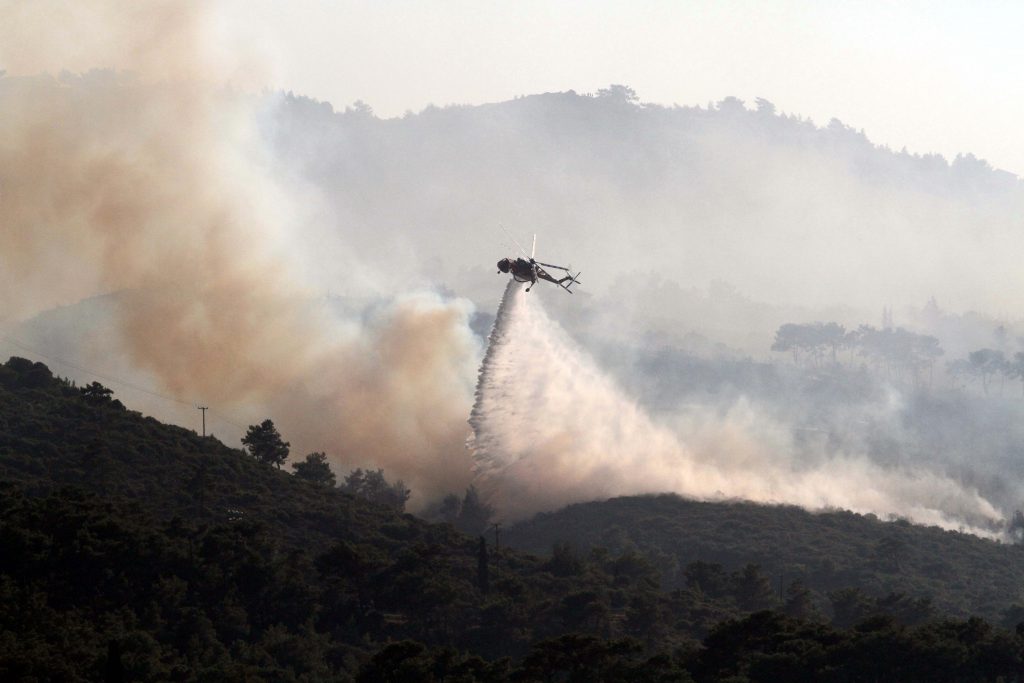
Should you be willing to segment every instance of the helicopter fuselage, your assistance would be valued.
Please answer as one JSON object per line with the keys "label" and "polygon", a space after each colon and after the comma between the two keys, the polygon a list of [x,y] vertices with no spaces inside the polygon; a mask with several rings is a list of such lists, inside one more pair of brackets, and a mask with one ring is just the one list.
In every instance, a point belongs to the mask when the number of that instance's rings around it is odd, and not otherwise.
{"label": "helicopter fuselage", "polygon": [[520,282],[526,282],[535,283],[538,278],[538,268],[533,261],[522,258],[505,258],[498,262],[498,268],[500,272],[510,273],[514,279]]}
{"label": "helicopter fuselage", "polygon": [[516,280],[520,282],[530,282],[535,283],[538,278],[536,265],[525,259],[521,258],[517,258],[511,265],[511,273]]}

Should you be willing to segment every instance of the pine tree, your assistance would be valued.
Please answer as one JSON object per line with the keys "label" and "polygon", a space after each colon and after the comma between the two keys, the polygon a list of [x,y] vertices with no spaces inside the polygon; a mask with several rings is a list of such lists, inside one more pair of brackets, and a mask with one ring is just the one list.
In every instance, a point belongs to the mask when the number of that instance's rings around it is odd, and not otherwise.
{"label": "pine tree", "polygon": [[279,433],[271,420],[267,419],[259,425],[253,425],[249,427],[245,437],[241,441],[247,448],[249,452],[257,461],[274,465],[279,469],[288,457],[290,444],[283,441]]}
{"label": "pine tree", "polygon": [[336,483],[336,478],[329,465],[326,458],[326,454],[322,452],[314,452],[307,455],[304,461],[293,463],[292,467],[295,471],[295,476],[299,478],[330,487],[334,487]]}

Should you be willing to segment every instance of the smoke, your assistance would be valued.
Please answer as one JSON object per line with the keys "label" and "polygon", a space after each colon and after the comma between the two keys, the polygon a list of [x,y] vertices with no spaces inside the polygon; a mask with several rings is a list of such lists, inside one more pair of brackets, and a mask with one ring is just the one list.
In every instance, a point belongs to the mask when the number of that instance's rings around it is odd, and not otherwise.
{"label": "smoke", "polygon": [[790,503],[813,509],[839,507],[865,513],[894,514],[919,522],[991,535],[1002,518],[997,509],[977,492],[936,471],[919,468],[884,467],[854,453],[831,455],[796,462],[791,428],[764,416],[750,403],[742,399],[724,411],[693,409],[676,417],[671,426],[655,423],[580,351],[561,328],[546,315],[536,294],[527,295],[519,284],[510,282],[503,297],[480,374],[471,419],[477,482],[506,519],[518,519],[567,504],[622,495],[670,491],[700,499],[736,498],[765,503]]}
{"label": "smoke", "polygon": [[[206,401],[223,411],[237,405],[272,416],[296,450],[324,450],[346,465],[379,465],[427,497],[468,483],[464,438],[478,348],[468,326],[471,305],[425,293],[384,300],[367,313],[338,315],[321,296],[316,250],[338,245],[310,244],[310,236],[324,233],[306,222],[317,193],[279,177],[259,135],[260,102],[237,91],[260,66],[259,53],[242,51],[227,60],[219,49],[215,8],[207,3],[174,1],[133,4],[6,3],[0,7],[0,65],[12,71],[0,81],[0,324],[104,292],[114,292],[116,329],[107,352],[127,354],[134,366],[181,399]],[[36,75],[66,68],[106,68],[81,74]]]}
{"label": "smoke", "polygon": [[[464,444],[470,408],[478,479],[509,519],[570,502],[621,494],[671,490],[701,498],[728,497],[901,514],[919,521],[982,530],[999,515],[987,500],[933,466],[899,467],[876,464],[854,450],[797,460],[790,426],[743,399],[722,408],[691,409],[658,423],[633,404],[514,284],[506,293],[473,401],[480,348],[470,329],[471,304],[432,293],[398,294],[409,283],[449,279],[460,292],[488,287],[474,264],[493,262],[495,240],[478,229],[496,216],[512,216],[519,225],[560,226],[550,239],[551,255],[568,253],[609,278],[638,263],[702,281],[728,271],[749,291],[786,279],[774,298],[796,291],[836,297],[834,269],[865,306],[912,280],[916,297],[940,281],[951,294],[977,279],[977,263],[997,252],[1001,277],[985,277],[979,302],[1020,276],[1013,256],[1018,232],[1003,231],[1005,207],[993,209],[998,241],[975,245],[973,206],[953,206],[872,186],[858,194],[846,190],[858,184],[812,149],[769,167],[798,169],[783,179],[722,150],[744,142],[725,135],[680,148],[681,165],[648,152],[669,148],[659,128],[646,138],[621,133],[650,120],[612,102],[566,95],[553,100],[609,116],[569,116],[576,137],[545,126],[547,99],[522,103],[525,113],[475,121],[472,112],[434,113],[386,124],[358,111],[340,117],[320,105],[244,94],[273,66],[257,51],[226,34],[217,5],[200,1],[0,3],[0,134],[0,326],[105,292],[112,333],[91,334],[89,357],[123,356],[134,370],[174,396],[251,419],[273,418],[297,455],[324,449],[337,465],[385,467],[390,478],[402,477],[422,500],[464,487],[473,477]],[[922,227],[901,231],[905,224],[928,227],[928,240],[972,245],[949,271],[944,255],[918,268]],[[861,237],[853,225],[889,215],[859,257],[843,263]],[[624,330],[615,297],[604,296],[595,324]],[[687,328],[696,316],[668,310],[666,296],[651,296],[657,315]],[[326,288],[342,296],[373,291],[369,305],[344,307],[322,295]],[[806,193],[801,180],[827,166],[825,192]],[[630,227],[630,240],[600,240],[593,227]],[[750,327],[752,304],[736,301],[742,326]],[[782,320],[766,312],[759,326],[769,331]],[[872,267],[875,252],[892,255],[887,267]],[[837,199],[859,196],[863,213]],[[768,117],[766,126],[788,131],[784,121]],[[683,124],[704,114],[679,112]]]}

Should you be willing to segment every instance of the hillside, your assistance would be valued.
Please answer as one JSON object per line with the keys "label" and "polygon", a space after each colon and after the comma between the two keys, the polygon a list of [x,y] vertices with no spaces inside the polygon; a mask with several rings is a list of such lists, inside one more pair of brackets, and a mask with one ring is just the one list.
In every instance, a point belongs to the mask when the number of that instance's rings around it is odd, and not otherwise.
{"label": "hillside", "polygon": [[[704,106],[665,106],[643,102],[629,88],[614,86],[594,94],[566,92],[536,94],[478,106],[433,107],[395,119],[377,118],[367,106],[338,107],[289,94],[268,97],[264,131],[280,165],[322,192],[327,234],[338,234],[364,267],[380,268],[396,282],[443,282],[455,292],[487,305],[493,300],[492,262],[517,248],[496,226],[502,224],[522,243],[538,232],[538,254],[556,264],[568,259],[589,274],[582,289],[597,296],[619,316],[649,325],[667,318],[683,333],[694,327],[712,328],[714,339],[738,346],[755,332],[769,334],[779,322],[770,310],[753,317],[740,306],[712,311],[712,320],[668,312],[657,300],[616,306],[621,287],[605,297],[608,286],[658,277],[684,290],[724,281],[769,303],[832,307],[847,305],[874,313],[884,302],[921,305],[932,295],[944,304],[980,306],[989,294],[986,284],[999,273],[1010,284],[1017,276],[992,248],[986,250],[987,279],[956,262],[944,264],[937,279],[931,248],[937,241],[974,255],[976,230],[983,224],[993,244],[1011,242],[1024,193],[1024,182],[968,154],[949,160],[934,154],[919,155],[875,145],[862,130],[835,119],[820,126],[797,114],[780,112],[769,102],[744,103],[732,97]],[[686,315],[699,305],[682,301]]]}
{"label": "hillside", "polygon": [[[53,375],[45,365],[14,357],[0,368],[0,674],[4,680],[126,680],[111,675],[111,666],[131,680],[349,680],[361,673],[376,681],[381,666],[406,666],[406,675],[419,665],[463,672],[463,680],[502,679],[512,668],[506,657],[520,658],[546,639],[581,631],[598,636],[627,636],[630,605],[667,605],[670,597],[657,592],[652,570],[640,560],[557,563],[503,550],[499,555],[447,525],[433,525],[333,489],[301,480],[215,441],[132,412],[96,384],[79,389]],[[658,634],[659,648],[693,640],[696,630],[681,628]],[[642,667],[649,655],[635,647],[616,661]],[[399,643],[398,650],[370,659],[386,643]]]}
{"label": "hillside", "polygon": [[673,495],[622,497],[612,500],[575,505],[553,513],[540,515],[507,530],[505,537],[511,546],[530,552],[542,552],[557,543],[572,543],[581,553],[600,546],[613,553],[636,551],[650,558],[659,570],[666,590],[687,586],[687,566],[696,561],[721,564],[728,572],[753,562],[771,576],[775,585],[801,581],[823,601],[828,593],[853,587],[875,597],[897,593],[930,600],[939,613],[960,616],[978,615],[1013,626],[1024,612],[1024,548],[954,532],[841,511],[813,513],[791,506],[763,506],[738,502],[712,503],[687,500]]}
{"label": "hillside", "polygon": [[[0,368],[0,672],[2,680],[417,681],[565,681],[872,680],[890,674],[905,680],[975,680],[1013,675],[1023,663],[1024,639],[980,621],[937,620],[926,601],[895,594],[872,600],[856,591],[836,594],[844,609],[829,619],[799,583],[791,584],[780,602],[769,577],[752,564],[730,572],[700,561],[682,569],[695,580],[672,592],[658,589],[659,573],[640,553],[595,548],[586,554],[560,543],[547,558],[491,548],[479,539],[298,478],[222,444],[130,411],[98,384],[77,388],[40,364],[14,357]],[[761,514],[795,530],[790,509],[760,508]],[[964,546],[949,545],[946,534],[945,553],[995,551],[964,537]],[[736,524],[718,529],[740,543],[756,532]],[[728,559],[710,546],[698,549],[704,559]],[[809,545],[814,543],[814,523],[805,522]],[[583,528],[564,527],[583,540]]]}

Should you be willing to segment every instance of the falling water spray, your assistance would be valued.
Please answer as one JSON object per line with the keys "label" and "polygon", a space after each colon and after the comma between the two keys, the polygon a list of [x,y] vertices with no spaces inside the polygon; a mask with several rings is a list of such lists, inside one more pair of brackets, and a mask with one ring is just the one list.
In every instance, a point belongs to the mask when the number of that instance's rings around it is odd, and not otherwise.
{"label": "falling water spray", "polygon": [[656,422],[622,391],[544,310],[538,293],[527,294],[520,282],[508,282],[481,367],[470,421],[475,481],[504,519],[513,520],[568,504],[623,495],[671,492],[703,500],[740,499],[763,503],[796,504],[812,510],[839,507],[865,513],[895,514],[920,522],[992,535],[1001,525],[1001,516],[992,504],[973,490],[936,471],[883,467],[856,453],[823,454],[811,465],[795,461],[791,427],[769,418],[745,400],[725,412],[696,409],[675,417],[670,425]]}

